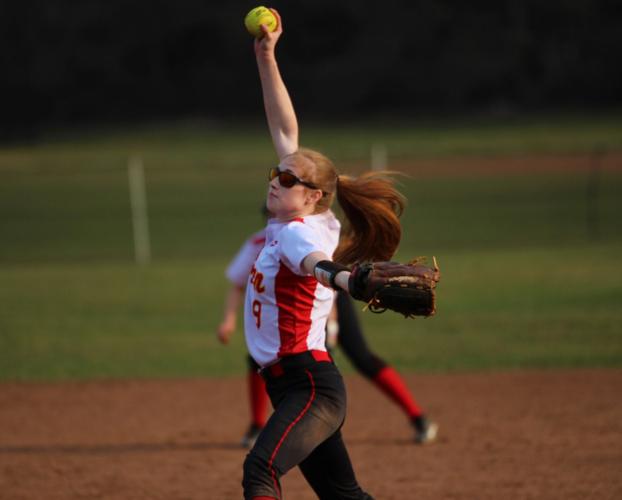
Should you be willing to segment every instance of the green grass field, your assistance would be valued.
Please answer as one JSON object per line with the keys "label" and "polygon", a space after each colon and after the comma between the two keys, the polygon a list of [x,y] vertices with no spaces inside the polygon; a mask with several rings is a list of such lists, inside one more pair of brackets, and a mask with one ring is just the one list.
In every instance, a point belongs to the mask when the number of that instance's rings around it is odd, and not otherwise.
{"label": "green grass field", "polygon": [[[245,237],[261,225],[258,209],[264,197],[266,169],[275,162],[267,134],[261,126],[251,129],[178,126],[171,128],[54,138],[34,146],[0,148],[0,380],[38,380],[80,378],[223,376],[244,371],[244,344],[241,329],[230,347],[220,346],[213,335],[222,310],[225,265]],[[595,200],[587,201],[588,171],[544,172],[516,175],[475,175],[405,177],[399,182],[410,203],[403,220],[404,238],[397,258],[436,254],[443,269],[438,316],[425,320],[405,320],[394,314],[362,314],[367,337],[377,352],[405,371],[485,370],[542,367],[622,366],[622,169],[608,169],[600,174]],[[508,124],[462,123],[449,127],[436,123],[412,126],[312,128],[302,142],[330,153],[338,162],[364,167],[367,163],[372,143],[383,143],[400,165],[422,159],[496,157],[502,170],[505,157],[521,154],[578,154],[600,149],[615,152],[622,150],[622,118],[611,116],[603,118],[552,119]],[[129,155],[141,154],[146,167],[153,263],[144,269],[134,265],[126,164]],[[587,225],[589,206],[596,225]]]}

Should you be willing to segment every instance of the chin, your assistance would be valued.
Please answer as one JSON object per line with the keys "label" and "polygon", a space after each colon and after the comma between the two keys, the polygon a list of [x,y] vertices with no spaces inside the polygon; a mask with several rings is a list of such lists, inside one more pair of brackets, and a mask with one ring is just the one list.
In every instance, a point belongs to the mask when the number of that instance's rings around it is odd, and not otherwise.
{"label": "chin", "polygon": [[279,205],[278,200],[268,195],[267,199],[266,200],[266,206],[268,210],[269,211],[273,214],[276,214],[279,208]]}

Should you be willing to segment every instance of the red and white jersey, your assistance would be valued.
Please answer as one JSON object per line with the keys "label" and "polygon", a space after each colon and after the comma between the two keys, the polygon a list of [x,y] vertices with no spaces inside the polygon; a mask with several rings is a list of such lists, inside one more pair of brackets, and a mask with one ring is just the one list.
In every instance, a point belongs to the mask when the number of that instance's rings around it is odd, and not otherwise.
{"label": "red and white jersey", "polygon": [[226,276],[229,281],[240,288],[244,288],[248,281],[249,274],[258,255],[265,243],[265,229],[262,229],[247,239],[227,268],[226,272]]}
{"label": "red and white jersey", "polygon": [[245,316],[245,334],[249,353],[260,366],[264,367],[276,362],[279,358],[309,350],[325,350],[325,326],[334,298],[334,291],[322,285],[311,275],[306,274],[301,268],[302,261],[311,253],[319,251],[331,257],[338,244],[340,224],[331,211],[320,213],[286,222],[271,219],[266,227],[265,244],[251,269],[246,289]]}

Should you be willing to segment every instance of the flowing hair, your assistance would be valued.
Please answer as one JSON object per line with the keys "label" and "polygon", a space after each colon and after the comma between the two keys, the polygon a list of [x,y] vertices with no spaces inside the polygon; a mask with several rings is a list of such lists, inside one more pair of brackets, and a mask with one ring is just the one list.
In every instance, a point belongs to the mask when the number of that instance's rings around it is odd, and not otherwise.
{"label": "flowing hair", "polygon": [[405,206],[405,198],[395,187],[390,172],[368,172],[356,178],[340,175],[337,184],[337,199],[347,220],[337,249],[334,255],[334,261],[347,265],[363,261],[386,261],[392,258],[400,243],[402,232],[399,219]]}
{"label": "flowing hair", "polygon": [[323,196],[316,205],[315,214],[328,210],[336,197],[346,219],[339,244],[334,255],[333,261],[346,265],[364,261],[381,261],[390,260],[398,248],[402,233],[399,219],[405,206],[406,199],[394,186],[393,172],[386,171],[365,173],[358,177],[338,175],[332,162],[318,151],[302,148],[292,155],[303,172],[305,180],[313,183],[323,191]]}

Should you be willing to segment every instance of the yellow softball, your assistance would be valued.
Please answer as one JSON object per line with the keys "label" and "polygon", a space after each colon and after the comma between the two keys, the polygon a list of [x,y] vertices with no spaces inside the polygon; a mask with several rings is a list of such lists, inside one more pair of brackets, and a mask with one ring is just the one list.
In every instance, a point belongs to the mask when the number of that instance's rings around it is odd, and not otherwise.
{"label": "yellow softball", "polygon": [[256,38],[260,38],[264,35],[261,29],[262,24],[267,26],[268,30],[272,32],[276,30],[278,22],[274,14],[267,8],[262,5],[251,10],[246,16],[244,22],[247,31]]}

